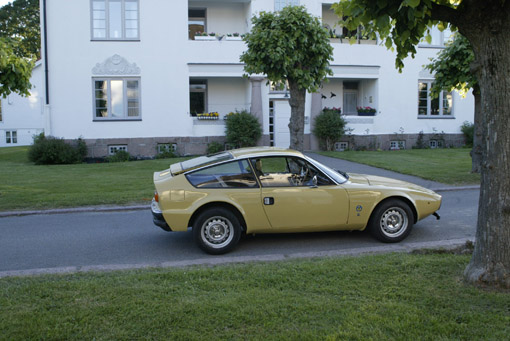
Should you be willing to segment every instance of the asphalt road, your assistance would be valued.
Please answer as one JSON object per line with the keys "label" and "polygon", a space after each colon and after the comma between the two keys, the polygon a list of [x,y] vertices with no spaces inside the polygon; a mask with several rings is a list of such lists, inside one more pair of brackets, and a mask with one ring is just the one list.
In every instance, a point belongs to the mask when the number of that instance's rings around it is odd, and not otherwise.
{"label": "asphalt road", "polygon": [[[0,218],[0,277],[19,274],[43,272],[63,272],[105,268],[105,269],[128,268],[170,264],[174,265],[200,263],[265,259],[283,258],[296,254],[315,255],[337,253],[343,250],[391,250],[397,244],[384,244],[374,240],[366,232],[338,232],[303,234],[286,234],[246,236],[234,251],[224,256],[210,256],[203,253],[193,244],[191,231],[185,232],[165,232],[152,224],[152,218],[149,210],[136,210],[125,212],[96,212],[22,216]],[[474,240],[479,190],[442,191],[443,203],[440,212],[442,219],[438,221],[433,217],[429,217],[416,224],[409,237],[397,245],[404,247],[418,243],[468,239]]]}

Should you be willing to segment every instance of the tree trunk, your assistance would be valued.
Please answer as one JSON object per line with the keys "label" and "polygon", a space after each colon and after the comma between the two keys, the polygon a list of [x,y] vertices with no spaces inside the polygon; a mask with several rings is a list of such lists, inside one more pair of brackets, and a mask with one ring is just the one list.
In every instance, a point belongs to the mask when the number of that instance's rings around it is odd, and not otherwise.
{"label": "tree trunk", "polygon": [[290,138],[290,148],[296,150],[303,151],[304,147],[304,122],[305,106],[306,90],[299,88],[298,83],[289,79],[289,84],[290,96],[289,103],[291,107],[291,116],[289,124]]}
{"label": "tree trunk", "polygon": [[483,142],[482,137],[483,124],[481,108],[481,96],[479,86],[475,85],[473,89],[474,102],[475,106],[474,113],[474,124],[473,147],[471,152],[472,162],[472,173],[480,173],[481,169],[482,155],[482,146]]}
{"label": "tree trunk", "polygon": [[465,278],[473,283],[510,288],[510,132],[510,54],[510,6],[507,2],[500,5],[493,1],[480,6],[472,13],[474,20],[465,20],[465,26],[459,26],[460,32],[468,38],[472,44],[476,60],[481,65],[477,74],[481,94],[483,119],[482,127],[483,147],[482,151],[481,184],[475,248],[471,261],[465,271]]}

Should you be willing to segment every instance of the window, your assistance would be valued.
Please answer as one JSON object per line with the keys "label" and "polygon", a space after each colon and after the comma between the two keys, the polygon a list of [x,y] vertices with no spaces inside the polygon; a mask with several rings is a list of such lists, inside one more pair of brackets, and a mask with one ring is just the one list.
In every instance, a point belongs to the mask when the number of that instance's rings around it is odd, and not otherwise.
{"label": "window", "polygon": [[207,112],[207,84],[206,80],[190,80],[189,90],[190,94],[190,112],[191,116],[195,116],[199,113],[203,113]]}
{"label": "window", "polygon": [[338,151],[343,151],[348,150],[348,142],[338,142],[336,143],[335,144],[335,150]]}
{"label": "window", "polygon": [[17,131],[6,131],[6,144],[17,144]]}
{"label": "window", "polygon": [[437,140],[433,139],[429,141],[429,145],[431,149],[442,148],[443,148],[443,140]]}
{"label": "window", "polygon": [[158,154],[162,154],[171,152],[174,153],[177,151],[177,144],[175,143],[167,143],[163,144],[157,144],[157,150]]}
{"label": "window", "polygon": [[283,9],[284,7],[289,6],[298,6],[299,4],[299,0],[275,0],[275,11],[279,11]]}
{"label": "window", "polygon": [[108,153],[110,156],[115,155],[118,151],[128,152],[128,148],[127,145],[109,145],[108,148]]}
{"label": "window", "polygon": [[247,160],[240,160],[226,163],[196,171],[186,175],[187,178],[193,186],[200,188],[257,188],[258,184]]}
{"label": "window", "polygon": [[301,158],[293,157],[265,157],[251,160],[262,187],[290,187],[299,186],[304,187],[313,185],[313,178],[317,177],[317,185],[333,185],[334,183],[314,166]]}
{"label": "window", "polygon": [[139,7],[138,0],[92,0],[92,39],[103,40],[135,40],[139,39]]}
{"label": "window", "polygon": [[398,150],[405,149],[405,141],[399,140],[397,141],[390,141],[390,150]]}
{"label": "window", "polygon": [[188,11],[188,25],[189,39],[194,41],[196,32],[206,32],[206,9],[194,9],[190,8]]}
{"label": "window", "polygon": [[438,97],[434,98],[431,97],[430,90],[434,81],[420,81],[418,88],[418,117],[424,117],[428,116],[433,117],[443,116],[450,117],[452,116],[452,110],[453,102],[452,93],[445,91],[441,91]]}
{"label": "window", "polygon": [[140,80],[135,78],[109,78],[107,79],[94,79],[93,83],[94,89],[94,120],[123,120],[140,119]]}

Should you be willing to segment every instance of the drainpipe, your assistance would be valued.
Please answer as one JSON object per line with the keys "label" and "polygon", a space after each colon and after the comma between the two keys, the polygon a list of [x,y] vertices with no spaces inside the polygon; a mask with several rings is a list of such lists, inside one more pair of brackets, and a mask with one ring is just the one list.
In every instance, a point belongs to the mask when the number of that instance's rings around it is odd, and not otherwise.
{"label": "drainpipe", "polygon": [[49,137],[52,133],[51,128],[51,113],[49,95],[49,84],[48,69],[47,34],[47,27],[46,0],[42,0],[42,21],[43,41],[42,41],[44,53],[43,57],[44,59],[44,68],[45,90],[45,94],[44,117],[44,134]]}

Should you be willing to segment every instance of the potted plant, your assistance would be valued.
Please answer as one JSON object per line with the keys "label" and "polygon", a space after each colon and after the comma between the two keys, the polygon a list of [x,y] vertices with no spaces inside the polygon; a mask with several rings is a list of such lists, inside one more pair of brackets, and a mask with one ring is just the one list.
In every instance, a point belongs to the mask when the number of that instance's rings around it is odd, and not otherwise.
{"label": "potted plant", "polygon": [[376,110],[377,109],[368,106],[366,107],[357,107],[357,110],[358,116],[375,116]]}
{"label": "potted plant", "polygon": [[207,113],[197,114],[197,119],[200,120],[218,120],[219,116],[219,113],[217,112],[211,112]]}
{"label": "potted plant", "polygon": [[195,35],[195,40],[216,40],[216,36],[214,32],[209,33],[205,32],[196,32]]}
{"label": "potted plant", "polygon": [[238,41],[242,40],[240,33],[236,32],[234,33],[228,33],[226,37],[226,40],[231,40]]}

